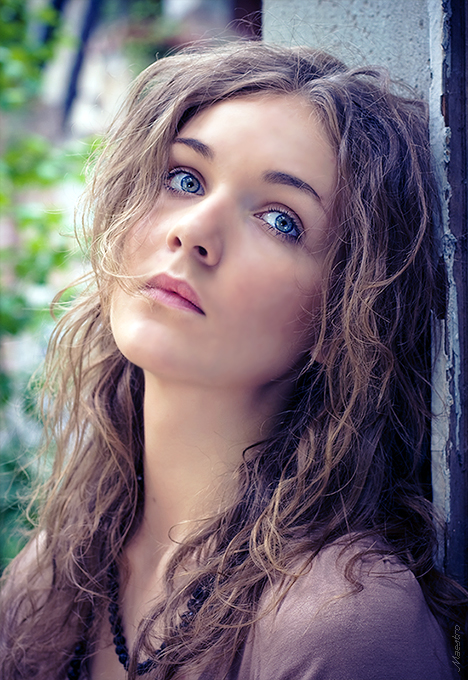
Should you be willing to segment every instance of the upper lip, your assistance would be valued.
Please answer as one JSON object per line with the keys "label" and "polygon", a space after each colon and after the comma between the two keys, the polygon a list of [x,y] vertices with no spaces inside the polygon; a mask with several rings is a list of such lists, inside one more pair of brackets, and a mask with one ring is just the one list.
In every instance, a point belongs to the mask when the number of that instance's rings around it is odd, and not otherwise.
{"label": "upper lip", "polygon": [[185,281],[181,279],[175,278],[165,273],[161,273],[151,278],[146,284],[146,288],[155,288],[174,293],[188,301],[198,309],[200,313],[205,314],[201,306],[200,300],[194,289]]}

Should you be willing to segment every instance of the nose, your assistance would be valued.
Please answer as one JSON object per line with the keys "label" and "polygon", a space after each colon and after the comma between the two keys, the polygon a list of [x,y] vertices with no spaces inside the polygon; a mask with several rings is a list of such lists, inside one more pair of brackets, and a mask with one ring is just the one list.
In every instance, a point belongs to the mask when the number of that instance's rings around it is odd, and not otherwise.
{"label": "nose", "polygon": [[188,207],[174,219],[173,226],[169,229],[166,239],[168,247],[173,251],[182,249],[205,265],[213,267],[220,263],[225,245],[224,233],[226,228],[226,220],[229,220],[226,201],[207,198]]}

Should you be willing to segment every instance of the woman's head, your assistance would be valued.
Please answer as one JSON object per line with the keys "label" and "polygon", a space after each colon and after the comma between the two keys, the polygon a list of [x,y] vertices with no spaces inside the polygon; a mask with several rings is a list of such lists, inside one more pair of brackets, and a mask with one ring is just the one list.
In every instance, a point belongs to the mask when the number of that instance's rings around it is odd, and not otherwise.
{"label": "woman's head", "polygon": [[[424,109],[421,103],[390,94],[387,79],[380,72],[348,69],[340,62],[324,53],[305,48],[288,49],[255,43],[238,43],[213,49],[191,50],[156,62],[139,77],[133,90],[124,118],[111,137],[98,165],[91,202],[95,220],[92,254],[105,297],[104,272],[121,276],[125,271],[122,261],[123,246],[132,225],[151,213],[167,172],[170,150],[175,138],[190,119],[218,102],[255,95],[297,96],[308,103],[324,130],[337,159],[337,181],[332,205],[328,207],[329,221],[336,235],[329,247],[327,263],[329,276],[331,300],[333,309],[344,295],[348,298],[346,322],[356,313],[366,315],[366,306],[372,296],[382,296],[418,253],[427,258],[428,230],[434,192],[431,178]],[[334,323],[323,328],[322,339],[337,323],[336,315]],[[426,232],[425,244],[420,242]]]}

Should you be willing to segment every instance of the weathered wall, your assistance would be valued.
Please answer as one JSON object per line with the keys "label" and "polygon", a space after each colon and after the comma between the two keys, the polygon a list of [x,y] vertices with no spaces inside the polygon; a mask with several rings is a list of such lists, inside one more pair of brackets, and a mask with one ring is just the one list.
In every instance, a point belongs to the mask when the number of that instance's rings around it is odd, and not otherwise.
{"label": "weathered wall", "polygon": [[308,44],[329,51],[351,65],[374,64],[386,66],[394,78],[403,79],[426,98],[430,87],[429,20],[427,0],[263,0],[263,14],[264,38],[268,41],[285,44]]}

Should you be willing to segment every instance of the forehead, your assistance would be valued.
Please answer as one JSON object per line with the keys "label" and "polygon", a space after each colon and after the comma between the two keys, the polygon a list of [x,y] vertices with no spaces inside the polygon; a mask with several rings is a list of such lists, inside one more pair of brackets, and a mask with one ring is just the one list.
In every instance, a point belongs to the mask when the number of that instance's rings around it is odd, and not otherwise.
{"label": "forehead", "polygon": [[325,130],[312,104],[299,94],[272,93],[258,93],[235,96],[213,104],[195,115],[183,126],[182,131],[195,127],[204,127],[222,119],[230,119],[232,124],[235,118],[237,124],[234,128],[241,127],[246,131],[256,127],[264,128],[267,123],[270,130],[284,131],[291,127],[301,127],[304,133],[306,127],[318,127],[326,137]]}
{"label": "forehead", "polygon": [[336,185],[336,154],[329,140],[325,127],[311,104],[302,95],[269,93],[237,97],[217,103],[197,114],[183,126],[179,137],[198,140],[208,147],[212,160],[224,155],[240,164],[244,163],[246,172],[256,169],[280,171],[300,176],[307,182],[312,178],[320,196],[330,197]]}

